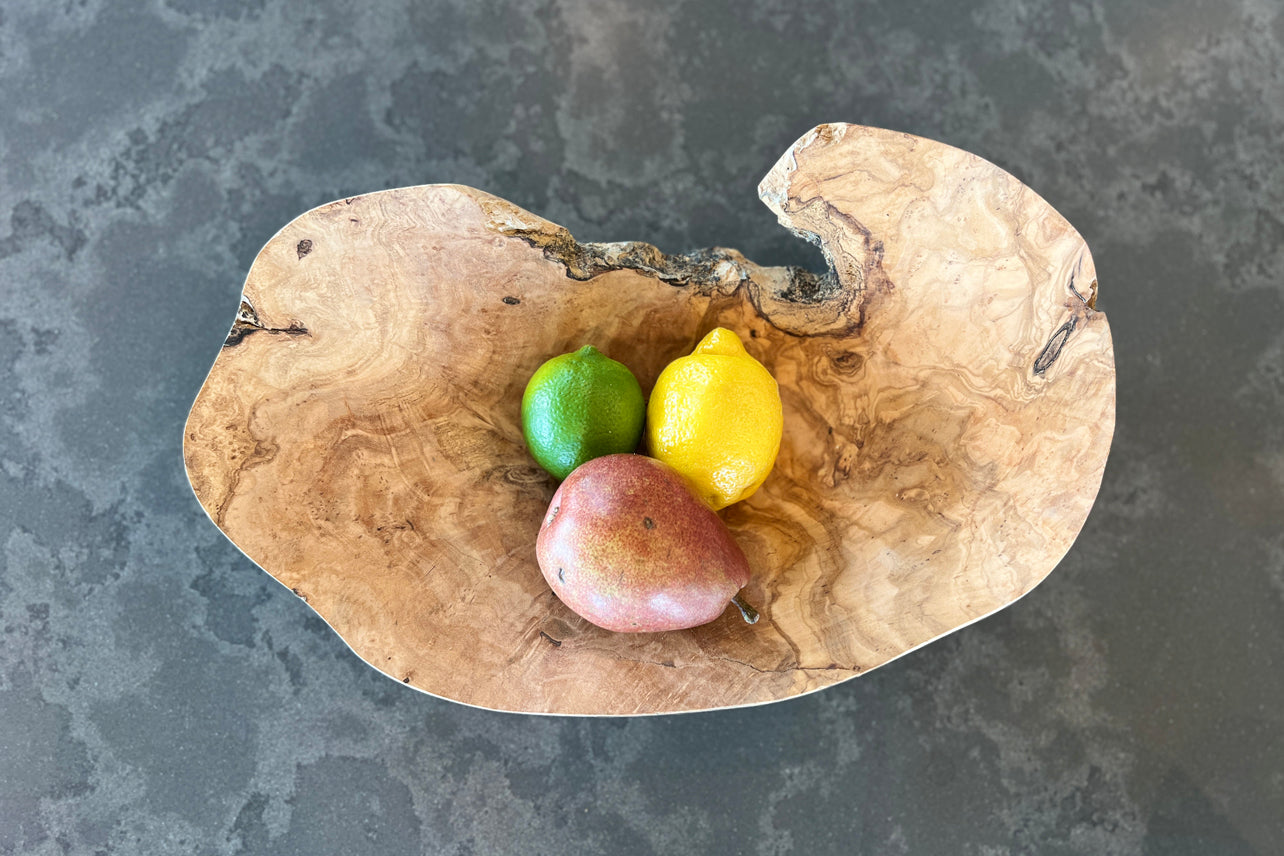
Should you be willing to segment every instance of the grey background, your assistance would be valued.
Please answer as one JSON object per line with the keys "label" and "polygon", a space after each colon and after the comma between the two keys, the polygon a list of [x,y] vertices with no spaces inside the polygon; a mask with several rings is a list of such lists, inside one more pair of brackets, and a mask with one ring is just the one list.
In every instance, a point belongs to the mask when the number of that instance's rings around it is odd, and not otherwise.
{"label": "grey background", "polygon": [[[1277,854],[1284,851],[1284,370],[1284,9],[1269,0],[953,2],[401,2],[3,0],[0,28],[0,854],[821,853]],[[196,506],[180,464],[181,423],[235,313],[242,279],[257,249],[289,218],[332,198],[407,184],[460,181],[499,194],[570,228],[580,240],[647,240],[670,252],[725,244],[762,263],[822,264],[816,252],[787,235],[755,197],[756,182],[791,142],[819,121],[851,121],[919,133],[981,154],[1022,178],[1074,222],[1093,249],[1118,359],[1118,429],[1098,503],[1075,547],[1047,581],[1014,607],[855,681],[788,703],[712,714],[609,720],[522,717],[475,710],[412,692],[365,667],[305,605],[239,555]]]}

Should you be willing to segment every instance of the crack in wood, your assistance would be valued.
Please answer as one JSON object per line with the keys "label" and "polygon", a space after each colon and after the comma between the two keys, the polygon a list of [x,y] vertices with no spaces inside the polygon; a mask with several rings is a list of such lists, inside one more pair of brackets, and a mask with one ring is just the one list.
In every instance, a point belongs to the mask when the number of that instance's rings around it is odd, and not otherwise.
{"label": "crack in wood", "polygon": [[267,326],[261,323],[256,311],[248,299],[242,296],[240,306],[235,320],[223,344],[223,348],[233,347],[240,344],[245,338],[254,333],[261,332],[272,334],[283,334],[293,337],[311,335],[308,329],[300,322],[296,320],[292,320],[289,326],[281,328]]}
{"label": "crack in wood", "polygon": [[1097,280],[1093,279],[1088,288],[1089,296],[1085,298],[1075,287],[1074,282],[1073,274],[1067,284],[1069,289],[1086,307],[1090,311],[1095,311],[1095,304],[1097,297]]}
{"label": "crack in wood", "polygon": [[831,663],[825,666],[803,666],[799,664],[787,665],[776,668],[762,668],[746,661],[728,657],[717,657],[722,661],[742,666],[762,674],[786,674],[792,672],[824,672],[839,671],[850,672],[854,675],[860,673],[864,670],[858,666],[841,666],[836,663]]}
{"label": "crack in wood", "polygon": [[1045,346],[1034,362],[1033,371],[1035,375],[1042,375],[1047,371],[1060,355],[1068,339],[1077,327],[1077,316],[1073,316],[1054,332]]}

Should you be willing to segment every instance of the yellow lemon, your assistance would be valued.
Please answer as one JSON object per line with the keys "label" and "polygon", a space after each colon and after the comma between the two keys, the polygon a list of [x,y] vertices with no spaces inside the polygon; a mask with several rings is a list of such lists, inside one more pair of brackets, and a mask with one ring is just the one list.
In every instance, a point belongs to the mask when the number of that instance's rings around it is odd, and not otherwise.
{"label": "yellow lemon", "polygon": [[663,370],[652,391],[647,409],[646,432],[650,454],[680,472],[709,506],[716,510],[751,496],[769,475],[778,453],[783,431],[783,411],[777,383],[765,367],[748,354],[736,333],[718,327],[705,336],[690,355],[674,360]]}

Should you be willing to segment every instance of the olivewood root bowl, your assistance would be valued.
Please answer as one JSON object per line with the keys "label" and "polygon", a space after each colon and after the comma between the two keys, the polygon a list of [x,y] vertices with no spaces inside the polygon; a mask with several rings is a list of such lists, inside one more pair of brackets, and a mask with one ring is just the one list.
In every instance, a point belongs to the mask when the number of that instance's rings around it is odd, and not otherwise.
{"label": "olivewood root bowl", "polygon": [[[762,181],[760,195],[788,229],[820,244],[833,269],[826,275],[755,265],[731,249],[669,257],[645,244],[578,244],[566,230],[486,193],[460,186],[413,186],[336,201],[298,216],[265,245],[249,272],[237,318],[188,417],[183,451],[192,489],[214,522],[247,556],[308,603],[369,665],[417,689],[463,703],[501,710],[569,714],[650,714],[757,704],[797,696],[853,678],[1016,601],[1049,574],[1076,539],[1098,491],[1113,431],[1115,391],[1112,345],[1088,248],[1070,224],[1033,191],[991,163],[949,146],[900,133],[851,125],[820,125],[797,142]],[[714,623],[688,631],[632,635],[601,631],[564,608],[544,582],[535,561],[534,541],[555,484],[524,451],[519,402],[526,381],[543,360],[590,343],[631,367],[648,392],[661,369],[717,324],[734,329],[780,382],[786,434],[775,470],[758,494],[722,513],[754,568],[745,596],[763,618],[747,626],[733,607]]]}

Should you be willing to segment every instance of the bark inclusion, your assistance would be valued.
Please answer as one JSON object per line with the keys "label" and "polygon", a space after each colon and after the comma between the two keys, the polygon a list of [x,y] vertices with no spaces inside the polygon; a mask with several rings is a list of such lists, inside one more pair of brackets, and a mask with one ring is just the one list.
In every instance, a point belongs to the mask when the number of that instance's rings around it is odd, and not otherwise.
{"label": "bark inclusion", "polygon": [[286,327],[281,328],[269,327],[261,322],[254,307],[246,297],[242,296],[240,306],[235,320],[223,344],[224,348],[233,347],[240,344],[247,336],[259,332],[266,332],[272,334],[285,334],[291,336],[307,336],[311,334],[308,330],[300,321],[293,321]]}
{"label": "bark inclusion", "polygon": [[[775,325],[783,304],[791,309],[844,311],[861,290],[846,290],[833,269],[820,273],[796,266],[766,267],[755,264],[738,251],[720,247],[698,250],[683,254],[666,254],[653,245],[642,242],[578,242],[565,227],[528,228],[504,225],[499,227],[501,233],[521,240],[543,251],[546,258],[562,266],[570,279],[582,282],[612,271],[631,271],[682,288],[694,288],[699,294],[730,293],[743,284],[748,285],[751,299],[763,317]],[[804,335],[795,324],[788,324],[789,331]]]}

